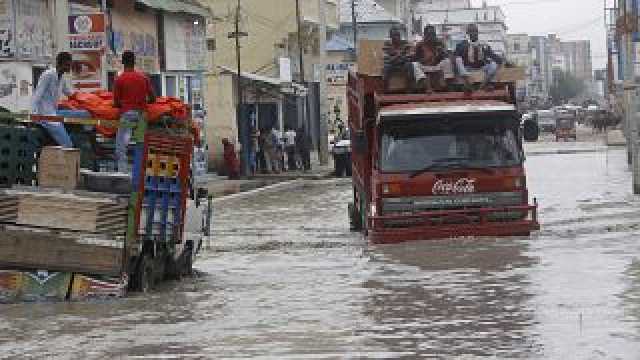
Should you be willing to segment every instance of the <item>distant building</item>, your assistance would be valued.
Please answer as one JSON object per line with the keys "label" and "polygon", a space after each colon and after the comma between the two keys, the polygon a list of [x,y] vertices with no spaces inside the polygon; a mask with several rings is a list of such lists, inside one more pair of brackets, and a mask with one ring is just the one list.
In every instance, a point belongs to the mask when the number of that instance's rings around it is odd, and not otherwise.
{"label": "distant building", "polygon": [[526,69],[527,79],[517,82],[516,91],[518,98],[523,99],[530,95],[529,88],[529,84],[531,80],[532,70],[532,61],[530,39],[529,35],[525,34],[509,34],[507,37],[507,58],[513,63]]}
{"label": "distant building", "polygon": [[529,80],[529,88],[528,93],[531,98],[546,99],[549,97],[549,91],[552,78],[552,67],[549,47],[547,37],[543,36],[531,36],[529,40],[531,51],[531,64]]}

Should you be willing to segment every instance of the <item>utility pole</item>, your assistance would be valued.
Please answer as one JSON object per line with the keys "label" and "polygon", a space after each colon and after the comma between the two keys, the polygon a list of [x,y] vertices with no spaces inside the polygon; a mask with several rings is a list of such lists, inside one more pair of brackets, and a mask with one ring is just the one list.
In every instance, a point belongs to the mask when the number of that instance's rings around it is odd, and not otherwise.
{"label": "utility pole", "polygon": [[636,18],[636,14],[632,14],[634,10],[630,2],[625,2],[623,19],[624,23],[622,27],[624,32],[623,37],[625,44],[625,73],[624,86],[625,108],[626,106],[625,117],[626,121],[629,127],[630,133],[629,139],[632,162],[633,186],[633,190],[634,194],[640,194],[640,164],[638,140],[637,97],[637,90],[635,80],[635,65],[636,59],[633,38],[633,32],[635,28],[630,20]]}
{"label": "utility pole", "polygon": [[[300,0],[295,1],[296,10],[297,32],[297,44],[298,48],[299,68],[299,81],[301,85],[307,87],[305,79],[304,52],[302,34],[302,24],[300,6]],[[311,127],[308,121],[309,118],[308,91],[307,91],[302,102],[302,110],[297,112],[302,118],[301,122],[305,131],[307,136],[310,136]]]}
{"label": "utility pole", "polygon": [[357,47],[358,49],[357,42],[358,36],[357,23],[356,2],[356,0],[351,0],[352,19],[353,43],[354,55],[357,55]]}
{"label": "utility pole", "polygon": [[237,105],[236,112],[239,141],[241,145],[241,175],[244,177],[248,176],[250,172],[249,156],[250,146],[249,131],[247,122],[243,117],[243,109],[244,105],[242,77],[241,72],[241,56],[240,37],[248,36],[247,32],[240,32],[241,6],[241,0],[237,0],[236,14],[235,19],[235,32],[229,34],[228,38],[235,38],[236,56],[237,64],[237,84],[236,88],[237,92]]}
{"label": "utility pole", "polygon": [[301,32],[302,30],[302,24],[300,10],[300,0],[296,0],[296,10],[297,32],[297,41],[299,53],[299,64],[300,68],[299,79],[301,84],[304,85],[305,81],[304,67],[303,50],[303,44]]}
{"label": "utility pole", "polygon": [[327,165],[329,156],[328,149],[328,115],[326,78],[325,74],[326,66],[326,38],[327,34],[326,13],[326,0],[318,0],[319,14],[319,82],[320,118],[319,131],[320,135],[319,142],[319,160],[321,165]]}

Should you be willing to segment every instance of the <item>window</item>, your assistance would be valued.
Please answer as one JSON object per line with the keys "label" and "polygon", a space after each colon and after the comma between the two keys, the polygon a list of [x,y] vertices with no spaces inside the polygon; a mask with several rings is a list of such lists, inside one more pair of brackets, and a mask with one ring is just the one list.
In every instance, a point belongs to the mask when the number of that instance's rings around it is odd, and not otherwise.
{"label": "window", "polygon": [[165,95],[167,96],[176,97],[176,92],[177,84],[176,77],[174,76],[166,76],[165,79]]}
{"label": "window", "polygon": [[514,49],[514,51],[519,52],[521,48],[519,43],[515,42],[513,47]]}
{"label": "window", "polygon": [[423,121],[409,121],[395,120],[384,126],[381,143],[380,169],[385,172],[406,172],[417,171],[428,168],[503,167],[510,167],[519,165],[522,161],[521,151],[517,136],[517,124],[510,118],[498,119],[479,118],[475,117],[450,121],[439,121],[433,118],[428,125]]}

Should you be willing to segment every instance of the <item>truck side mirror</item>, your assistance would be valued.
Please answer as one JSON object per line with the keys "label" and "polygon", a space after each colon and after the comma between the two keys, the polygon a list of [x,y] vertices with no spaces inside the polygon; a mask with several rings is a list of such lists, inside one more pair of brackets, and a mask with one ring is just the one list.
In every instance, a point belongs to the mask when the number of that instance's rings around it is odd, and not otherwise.
{"label": "truck side mirror", "polygon": [[359,153],[363,153],[367,151],[368,149],[368,144],[366,135],[364,131],[362,130],[358,130],[354,132],[352,148],[354,152]]}
{"label": "truck side mirror", "polygon": [[539,127],[536,121],[530,119],[524,121],[522,127],[524,140],[527,141],[537,141],[539,138]]}

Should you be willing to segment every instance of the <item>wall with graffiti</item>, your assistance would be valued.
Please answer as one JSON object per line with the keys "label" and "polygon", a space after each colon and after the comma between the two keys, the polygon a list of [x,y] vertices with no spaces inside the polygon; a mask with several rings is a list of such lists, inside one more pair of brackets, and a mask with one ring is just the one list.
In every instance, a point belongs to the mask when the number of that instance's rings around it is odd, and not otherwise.
{"label": "wall with graffiti", "polygon": [[206,27],[203,20],[195,16],[172,14],[166,14],[164,15],[166,68],[170,71],[204,71],[206,68],[206,54],[205,31]]}
{"label": "wall with graffiti", "polygon": [[14,2],[16,16],[18,20],[16,23],[16,35],[15,39],[17,56],[23,59],[49,59],[52,55],[53,50],[52,45],[53,43],[49,10],[47,9],[46,2],[42,0],[21,0]]}
{"label": "wall with graffiti", "polygon": [[27,62],[0,62],[0,107],[18,112],[27,111],[31,110],[31,98],[33,91],[33,79],[32,65]]}
{"label": "wall with graffiti", "polygon": [[121,70],[120,58],[123,50],[133,50],[137,56],[137,67],[141,70],[150,73],[159,73],[157,28],[156,13],[150,9],[143,12],[133,9],[133,2],[114,2],[115,7],[111,10],[111,35],[109,41],[110,50],[108,58],[108,69],[115,71]]}

